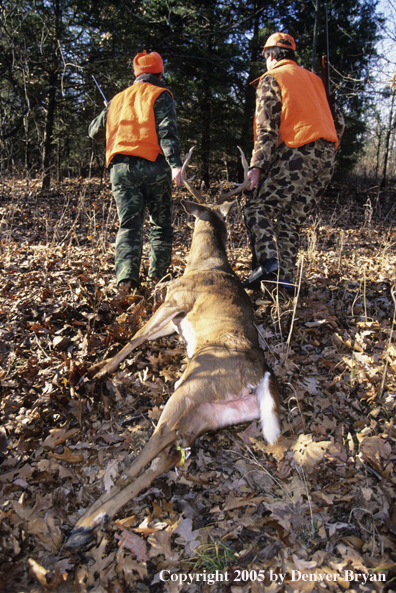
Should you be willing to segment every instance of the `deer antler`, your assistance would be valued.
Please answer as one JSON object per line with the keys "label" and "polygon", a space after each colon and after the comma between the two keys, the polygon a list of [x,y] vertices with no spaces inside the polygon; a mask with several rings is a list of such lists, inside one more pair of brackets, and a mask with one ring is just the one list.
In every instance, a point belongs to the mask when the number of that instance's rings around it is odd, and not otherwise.
{"label": "deer antler", "polygon": [[220,189],[220,195],[217,201],[218,204],[222,204],[232,196],[238,193],[240,193],[247,188],[250,182],[248,175],[249,168],[243,151],[238,145],[239,152],[240,150],[242,164],[244,169],[244,173],[245,175],[244,180],[241,184],[237,184],[236,183],[237,187],[230,191],[224,194]]}
{"label": "deer antler", "polygon": [[[240,193],[248,187],[250,182],[248,175],[249,168],[245,157],[244,153],[240,147],[238,146],[241,155],[241,159],[243,166],[245,175],[244,180],[241,184],[235,184],[237,187],[230,191],[224,194],[220,188],[220,195],[217,201],[219,205],[223,203],[235,194]],[[196,199],[200,204],[204,204],[205,200],[203,199],[201,191],[192,187],[190,183],[189,183],[193,178],[186,180],[186,170],[189,159],[190,160],[192,152],[194,148],[193,146],[189,151],[185,157],[181,173],[182,181],[185,186],[189,191]]]}
{"label": "deer antler", "polygon": [[190,160],[191,156],[194,146],[189,149],[189,151],[185,157],[182,169],[181,177],[183,183],[188,190],[196,199],[198,203],[203,204],[204,202],[201,191],[194,188],[189,183],[193,178],[187,180],[186,175],[186,170],[189,159]]}

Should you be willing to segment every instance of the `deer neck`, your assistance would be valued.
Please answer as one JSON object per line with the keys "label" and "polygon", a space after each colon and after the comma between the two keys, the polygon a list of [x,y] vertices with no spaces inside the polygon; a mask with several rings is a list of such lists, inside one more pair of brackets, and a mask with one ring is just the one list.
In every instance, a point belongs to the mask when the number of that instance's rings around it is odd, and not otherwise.
{"label": "deer neck", "polygon": [[230,271],[230,267],[225,250],[225,245],[222,237],[222,233],[215,229],[208,223],[204,221],[197,221],[195,228],[191,247],[186,269],[186,271],[194,269],[216,269],[224,271]]}

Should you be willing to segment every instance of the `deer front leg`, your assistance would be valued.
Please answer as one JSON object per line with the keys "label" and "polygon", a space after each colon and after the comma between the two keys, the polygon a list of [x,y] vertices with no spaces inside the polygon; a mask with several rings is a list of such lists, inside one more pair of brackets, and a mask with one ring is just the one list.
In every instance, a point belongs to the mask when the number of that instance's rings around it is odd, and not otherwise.
{"label": "deer front leg", "polygon": [[169,456],[164,449],[153,461],[149,468],[131,483],[121,490],[120,489],[94,510],[92,506],[86,514],[78,521],[70,533],[65,545],[66,547],[71,548],[78,547],[86,544],[92,537],[96,528],[103,525],[113,518],[130,500],[137,496],[143,490],[149,487],[154,480],[162,474],[167,471],[179,461],[180,457],[180,452],[175,449]]}
{"label": "deer front leg", "polygon": [[178,306],[177,307],[167,306],[165,302],[156,312],[148,322],[138,331],[130,341],[119,353],[109,360],[102,361],[93,365],[89,368],[88,373],[91,376],[95,374],[95,379],[100,379],[106,375],[115,372],[119,365],[128,355],[131,352],[147,340],[153,340],[173,333],[176,331],[172,321],[176,316],[185,316],[185,311]]}

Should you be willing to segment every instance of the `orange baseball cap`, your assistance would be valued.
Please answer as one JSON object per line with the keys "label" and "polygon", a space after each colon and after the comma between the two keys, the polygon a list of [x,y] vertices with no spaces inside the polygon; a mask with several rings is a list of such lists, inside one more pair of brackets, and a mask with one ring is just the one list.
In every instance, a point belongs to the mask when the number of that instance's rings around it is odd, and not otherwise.
{"label": "orange baseball cap", "polygon": [[145,49],[144,51],[136,55],[133,61],[133,68],[135,76],[145,73],[158,73],[163,72],[164,68],[162,59],[160,55],[156,52],[147,53]]}
{"label": "orange baseball cap", "polygon": [[271,35],[267,40],[264,46],[263,51],[263,55],[265,49],[276,46],[294,50],[296,50],[296,44],[294,38],[289,35],[285,33],[280,33],[278,32]]}

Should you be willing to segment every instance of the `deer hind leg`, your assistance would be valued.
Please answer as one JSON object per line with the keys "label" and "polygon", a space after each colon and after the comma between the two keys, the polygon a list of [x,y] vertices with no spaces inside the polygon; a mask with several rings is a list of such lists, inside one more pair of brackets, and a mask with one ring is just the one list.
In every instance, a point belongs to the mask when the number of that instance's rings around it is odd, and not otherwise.
{"label": "deer hind leg", "polygon": [[179,306],[170,306],[164,303],[156,312],[148,322],[138,331],[130,341],[119,353],[109,360],[102,361],[91,366],[88,372],[91,377],[94,373],[96,379],[102,378],[107,374],[113,373],[119,365],[128,355],[128,354],[147,340],[153,340],[163,336],[170,335],[176,331],[175,327],[172,322],[175,317],[186,314]]}
{"label": "deer hind leg", "polygon": [[140,474],[144,468],[158,456],[161,455],[162,451],[169,445],[175,442],[177,436],[175,431],[163,434],[158,434],[158,427],[143,449],[130,466],[119,478],[115,486],[112,487],[109,492],[104,492],[87,510],[79,520],[76,526],[84,523],[85,519],[91,516],[97,516],[98,509],[103,507],[129,485],[131,480]]}
{"label": "deer hind leg", "polygon": [[121,490],[120,489],[99,506],[93,505],[76,524],[70,533],[65,545],[70,548],[82,546],[88,542],[92,537],[96,528],[103,525],[113,518],[130,500],[139,495],[141,491],[149,487],[154,480],[162,474],[167,471],[179,461],[180,457],[180,452],[175,450],[170,456],[164,449],[153,461],[149,468],[131,483]]}
{"label": "deer hind leg", "polygon": [[260,410],[260,417],[263,434],[268,443],[273,444],[281,432],[279,412],[279,394],[276,380],[272,372],[266,370],[266,371],[260,383],[258,384],[256,394]]}

